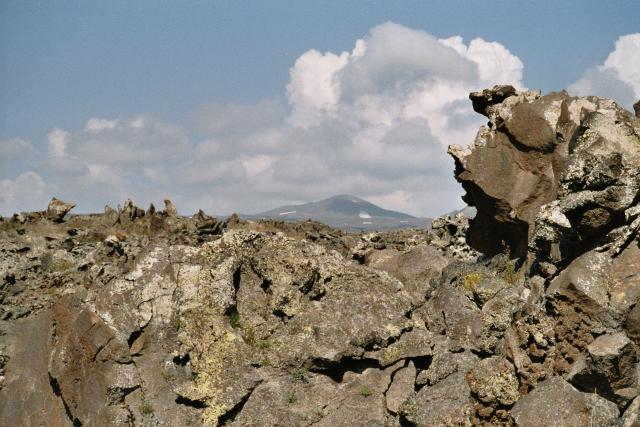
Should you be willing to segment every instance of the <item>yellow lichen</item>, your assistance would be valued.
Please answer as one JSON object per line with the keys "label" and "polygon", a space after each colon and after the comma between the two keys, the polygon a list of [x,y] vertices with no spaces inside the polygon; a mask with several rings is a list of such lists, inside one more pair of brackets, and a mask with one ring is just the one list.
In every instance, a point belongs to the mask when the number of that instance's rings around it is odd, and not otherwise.
{"label": "yellow lichen", "polygon": [[483,275],[480,273],[471,273],[464,276],[463,282],[463,287],[468,291],[474,293],[477,291],[477,286],[481,283],[483,279]]}

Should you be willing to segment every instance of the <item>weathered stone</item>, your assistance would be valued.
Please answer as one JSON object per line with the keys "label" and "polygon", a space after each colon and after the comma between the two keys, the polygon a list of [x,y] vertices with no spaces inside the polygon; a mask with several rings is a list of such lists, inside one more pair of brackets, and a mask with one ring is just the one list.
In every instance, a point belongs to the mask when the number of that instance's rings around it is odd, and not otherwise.
{"label": "weathered stone", "polygon": [[628,402],[640,393],[638,373],[638,359],[637,348],[623,332],[608,334],[597,337],[587,348],[587,354],[577,361],[569,374],[569,380],[577,387],[586,392],[596,391],[602,395],[624,407]]}
{"label": "weathered stone", "polygon": [[140,208],[134,204],[131,199],[127,199],[124,204],[122,208],[119,212],[119,221],[122,222],[130,221],[134,221],[138,218],[144,217],[145,213],[144,209]]}
{"label": "weathered stone", "polygon": [[[480,130],[473,148],[452,147],[459,178],[479,212],[470,229],[465,215],[435,218],[430,229],[407,229],[361,234],[341,232],[313,222],[241,221],[236,215],[222,222],[200,211],[192,217],[179,216],[170,202],[164,212],[144,211],[128,200],[117,212],[107,209],[104,214],[71,216],[64,224],[43,220],[45,212],[24,213],[0,225],[0,425],[26,425],[32,413],[54,425],[379,425],[571,425],[632,424],[637,419],[640,270],[639,122],[610,101],[594,97],[574,98],[563,92],[548,95],[499,87],[472,95],[475,108],[490,119],[488,127]],[[481,256],[467,245],[466,235],[472,243],[494,257]],[[626,412],[618,419],[614,403]]]}
{"label": "weathered stone", "polygon": [[487,115],[486,109],[489,106],[503,102],[507,97],[515,95],[516,91],[514,87],[509,85],[503,85],[501,86],[497,85],[490,89],[485,89],[478,92],[472,92],[469,96],[472,102],[473,110],[481,114]]}
{"label": "weathered stone", "polygon": [[28,426],[42,421],[51,426],[69,426],[71,422],[65,412],[64,402],[61,398],[57,384],[51,380],[48,374],[49,355],[51,351],[49,340],[50,325],[52,321],[52,313],[47,310],[35,316],[18,320],[14,331],[9,338],[8,361],[4,367],[6,377],[3,383],[4,387],[0,387],[0,425],[13,426]]}
{"label": "weathered stone", "polygon": [[410,397],[401,405],[399,412],[401,417],[414,425],[425,426],[442,426],[446,425],[465,426],[472,426],[471,417],[474,411],[470,395],[470,390],[463,373],[459,372],[448,377],[433,386],[426,386]]}
{"label": "weathered stone", "polygon": [[583,393],[577,390],[560,377],[552,377],[539,384],[527,395],[522,398],[516,403],[511,412],[517,426],[526,427],[557,425],[594,426],[608,426],[613,424],[620,414],[615,404],[595,394]]}
{"label": "weathered stone", "polygon": [[[126,393],[139,385],[135,369],[119,373],[117,363],[125,363],[130,361],[127,343],[119,341],[114,335],[112,330],[94,313],[81,306],[80,302],[71,298],[64,298],[53,308],[55,325],[53,348],[50,355],[49,374],[59,391],[60,395],[68,409],[71,418],[84,424],[95,417],[113,418],[120,412],[118,405]],[[107,402],[115,402],[116,406],[106,405]]]}
{"label": "weathered stone", "polygon": [[384,392],[388,389],[391,379],[391,375],[394,369],[388,369],[384,371],[372,368],[363,370],[362,374],[350,373],[343,378],[344,383],[343,397],[331,400],[329,404],[323,409],[325,415],[316,425],[324,427],[331,427],[342,424],[351,425],[384,426],[387,419],[385,404]]}
{"label": "weathered stone", "polygon": [[301,381],[290,374],[277,374],[273,372],[264,372],[266,379],[251,393],[241,411],[230,424],[234,426],[256,425],[258,422],[263,425],[309,425],[319,422],[324,416],[323,408],[336,398],[337,394],[343,397],[335,383],[326,376],[307,373]]}
{"label": "weathered stone", "polygon": [[518,391],[519,385],[513,365],[504,358],[499,356],[495,356],[487,359],[482,360],[470,370],[465,375],[471,391],[481,402],[488,403],[498,403],[504,405],[511,405],[517,401],[520,396]]}
{"label": "weathered stone", "polygon": [[76,206],[74,203],[65,202],[54,197],[49,203],[45,214],[47,219],[56,222],[61,222],[64,218],[66,214]]}
{"label": "weathered stone", "polygon": [[468,245],[466,239],[470,218],[463,213],[459,213],[452,217],[448,215],[434,219],[431,225],[433,233],[436,237],[428,242],[446,256],[462,261],[471,262],[476,260],[480,254]]}
{"label": "weathered stone", "polygon": [[481,110],[490,120],[490,129],[480,129],[472,148],[453,146],[448,149],[456,162],[456,176],[467,192],[465,201],[479,210],[469,229],[468,241],[472,246],[490,255],[507,250],[519,257],[526,255],[528,246],[544,261],[574,257],[589,249],[584,243],[593,244],[595,237],[602,237],[620,224],[620,215],[633,204],[640,187],[640,150],[637,136],[626,112],[610,101],[598,98],[572,98],[566,92],[554,93],[541,97],[533,92],[517,92]]}
{"label": "weathered stone", "polygon": [[629,405],[625,411],[622,418],[622,423],[623,427],[636,427],[640,426],[640,397],[633,400]]}
{"label": "weathered stone", "polygon": [[[548,295],[567,299],[580,306],[581,311],[594,321],[600,322],[603,326],[611,328],[618,328],[624,321],[629,311],[640,297],[640,274],[640,249],[637,244],[631,244],[618,256],[613,258],[606,252],[591,251],[584,254],[572,261],[551,283],[547,291]],[[628,325],[633,329],[633,315]]]}
{"label": "weathered stone", "polygon": [[391,365],[399,360],[409,358],[418,358],[428,356],[432,356],[441,342],[442,338],[433,334],[432,332],[426,329],[418,327],[414,327],[411,331],[403,332],[398,340],[381,349],[365,352],[364,357],[376,360],[383,366],[387,366]]}
{"label": "weathered stone", "polygon": [[424,314],[426,327],[433,333],[445,335],[451,340],[451,346],[455,349],[467,348],[478,349],[483,346],[482,337],[485,332],[485,326],[483,322],[481,309],[469,298],[464,294],[463,290],[445,281],[437,288],[421,310]]}
{"label": "weathered stone", "polygon": [[406,252],[402,252],[392,249],[386,249],[378,251],[374,251],[372,255],[367,258],[366,264],[377,269],[384,270],[402,282],[406,291],[409,292],[417,303],[421,303],[425,296],[437,282],[443,269],[448,263],[447,259],[431,246],[425,244],[421,244],[412,248]]}
{"label": "weathered stone", "polygon": [[410,361],[407,366],[395,372],[392,382],[385,395],[386,401],[386,409],[395,415],[397,413],[402,403],[413,393],[416,376],[416,369],[412,361]]}
{"label": "weathered stone", "polygon": [[433,385],[446,378],[450,375],[459,372],[464,375],[479,361],[478,357],[469,351],[465,351],[460,353],[453,353],[446,351],[437,353],[434,357],[428,369],[420,372],[415,382],[420,385]]}
{"label": "weathered stone", "polygon": [[171,200],[169,199],[165,199],[164,202],[165,209],[164,210],[165,214],[170,217],[177,216],[177,210],[175,206]]}

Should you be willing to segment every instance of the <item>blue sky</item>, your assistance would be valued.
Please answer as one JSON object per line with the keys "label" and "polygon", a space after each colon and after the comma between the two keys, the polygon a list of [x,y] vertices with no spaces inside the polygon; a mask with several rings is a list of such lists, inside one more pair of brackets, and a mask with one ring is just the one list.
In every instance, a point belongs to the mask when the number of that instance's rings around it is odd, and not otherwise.
{"label": "blue sky", "polygon": [[[628,107],[635,94],[634,76],[623,76],[601,69],[619,37],[640,32],[640,1],[540,1],[481,2],[443,1],[360,2],[228,1],[200,2],[158,1],[29,1],[0,1],[0,144],[4,144],[4,159],[0,160],[0,179],[6,196],[0,195],[0,212],[39,208],[54,194],[77,200],[81,211],[99,210],[106,203],[114,205],[131,196],[142,205],[166,196],[175,198],[185,212],[200,206],[215,213],[260,211],[282,203],[315,199],[336,193],[352,192],[392,208],[405,209],[415,214],[432,215],[458,206],[457,186],[447,174],[452,165],[434,152],[450,142],[435,130],[437,118],[423,113],[424,123],[382,119],[374,126],[355,129],[335,119],[301,123],[295,110],[308,101],[294,100],[291,71],[299,58],[312,49],[337,55],[353,51],[358,39],[402,44],[414,34],[400,28],[442,39],[461,35],[465,47],[475,38],[498,43],[523,64],[520,74],[509,75],[525,87],[551,91],[565,88],[592,89],[596,94],[623,97],[617,100]],[[409,147],[419,146],[426,172],[398,178],[393,166],[371,155],[368,162],[344,162],[331,156],[335,149],[327,140],[339,140],[341,149],[352,143],[363,150],[362,138],[381,138],[383,124],[386,143]],[[301,162],[310,175],[294,170],[286,172],[299,186],[271,176],[271,186],[260,187],[270,169],[276,168],[283,152],[297,155],[281,163]],[[111,142],[145,148],[128,159],[127,152],[101,163],[95,150],[111,152]],[[423,39],[404,50],[399,64],[415,64],[408,58],[429,56],[429,42]],[[446,180],[452,197],[440,198],[437,192],[418,190],[421,177],[425,187]],[[208,181],[184,175],[180,179],[169,172],[185,168],[210,173]],[[96,137],[98,130],[86,130],[90,118],[119,123],[98,129],[113,134]],[[118,127],[144,117],[145,134],[135,134]],[[315,75],[310,67],[331,62],[320,55],[299,69]],[[323,176],[341,168],[351,172],[335,182]],[[95,179],[97,170],[114,172],[110,184]],[[390,72],[383,84],[394,87],[403,76]],[[411,132],[440,142],[425,148]],[[399,27],[383,29],[377,39],[370,31],[390,21]],[[6,194],[36,185],[30,197]],[[419,71],[432,70],[438,58],[418,64]],[[639,56],[632,39],[631,48],[620,52],[621,57]],[[393,45],[379,51],[394,61]],[[407,159],[392,155],[387,160],[398,166]],[[264,147],[265,134],[280,140]],[[144,154],[158,151],[165,155],[149,160]],[[386,179],[398,187],[394,190],[378,182]],[[376,87],[378,95],[387,93],[387,87]],[[494,82],[489,78],[475,78],[475,82]],[[236,172],[239,164],[245,165],[243,175]],[[304,185],[305,179],[325,185]],[[462,118],[447,116],[451,124]],[[69,174],[70,162],[78,169]],[[315,158],[319,164],[304,164]],[[67,148],[56,151],[56,143]]]}

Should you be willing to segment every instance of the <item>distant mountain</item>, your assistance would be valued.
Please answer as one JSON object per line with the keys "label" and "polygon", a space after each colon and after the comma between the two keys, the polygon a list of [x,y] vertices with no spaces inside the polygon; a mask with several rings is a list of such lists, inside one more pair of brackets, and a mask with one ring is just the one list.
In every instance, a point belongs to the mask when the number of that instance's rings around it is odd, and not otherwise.
{"label": "distant mountain", "polygon": [[460,213],[469,218],[474,218],[477,212],[475,207],[466,206],[464,208],[452,211],[445,214],[443,215],[448,215],[454,218],[457,214],[461,214]]}
{"label": "distant mountain", "polygon": [[264,218],[288,221],[296,221],[310,219],[324,223],[335,228],[354,230],[376,230],[397,228],[418,227],[428,226],[431,220],[427,218],[419,218],[400,212],[384,209],[365,200],[351,195],[338,195],[330,198],[314,202],[297,205],[287,205],[254,215],[241,215],[246,219],[259,219]]}

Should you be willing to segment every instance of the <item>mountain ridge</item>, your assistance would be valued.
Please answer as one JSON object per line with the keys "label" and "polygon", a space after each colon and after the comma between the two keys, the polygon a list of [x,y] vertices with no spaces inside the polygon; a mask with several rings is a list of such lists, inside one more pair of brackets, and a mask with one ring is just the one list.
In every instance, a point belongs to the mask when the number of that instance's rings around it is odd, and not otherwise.
{"label": "mountain ridge", "polygon": [[430,222],[430,218],[420,218],[401,212],[382,208],[362,198],[347,194],[340,194],[328,198],[306,203],[285,205],[252,215],[239,215],[244,219],[272,219],[286,221],[296,221],[309,219],[322,222],[333,227],[352,230],[385,229],[427,226]]}

